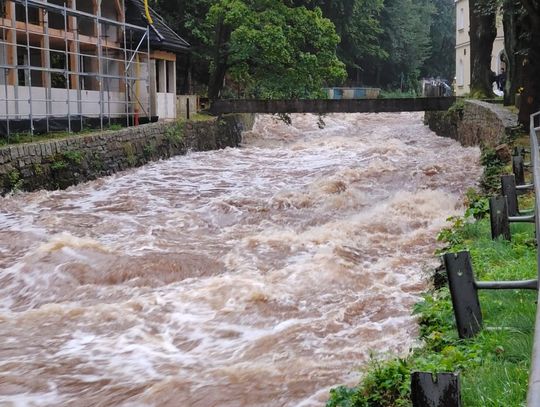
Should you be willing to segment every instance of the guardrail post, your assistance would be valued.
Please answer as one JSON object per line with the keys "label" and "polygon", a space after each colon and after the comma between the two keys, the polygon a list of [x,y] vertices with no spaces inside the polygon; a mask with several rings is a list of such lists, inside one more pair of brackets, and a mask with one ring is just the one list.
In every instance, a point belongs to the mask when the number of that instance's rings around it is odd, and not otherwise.
{"label": "guardrail post", "polygon": [[457,253],[448,253],[443,256],[445,267],[447,272],[454,313],[456,321],[458,332],[460,338],[469,338],[474,336],[482,329],[482,317],[477,290],[475,284],[469,252],[464,251]]}
{"label": "guardrail post", "polygon": [[502,196],[494,197],[489,199],[490,220],[491,228],[491,233],[492,239],[496,240],[499,236],[503,236],[506,240],[510,240],[511,238],[508,215],[508,206],[506,197]]}
{"label": "guardrail post", "polygon": [[519,215],[519,207],[516,187],[515,176],[512,174],[501,175],[501,189],[502,195],[506,197],[508,212],[508,216],[515,216]]}
{"label": "guardrail post", "polygon": [[513,156],[520,156],[524,158],[525,158],[525,153],[526,155],[527,151],[523,146],[516,146],[515,148],[514,146]]}
{"label": "guardrail post", "polygon": [[441,373],[435,374],[423,372],[413,372],[411,375],[411,396],[413,407],[461,407],[461,395],[459,377],[458,373]]}
{"label": "guardrail post", "polygon": [[523,156],[519,155],[517,156],[513,156],[512,159],[512,170],[515,176],[515,181],[517,185],[521,185],[525,184],[524,165],[524,161]]}

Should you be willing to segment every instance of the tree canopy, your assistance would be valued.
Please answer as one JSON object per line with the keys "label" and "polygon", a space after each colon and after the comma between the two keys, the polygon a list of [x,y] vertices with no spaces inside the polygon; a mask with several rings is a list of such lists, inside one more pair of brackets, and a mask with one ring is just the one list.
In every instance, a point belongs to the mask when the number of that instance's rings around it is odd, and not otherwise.
{"label": "tree canopy", "polygon": [[210,97],[226,96],[293,97],[315,97],[324,85],[350,84],[407,90],[416,88],[419,76],[442,76],[449,80],[454,74],[454,0],[198,0],[156,0],[155,6],[173,28],[193,45],[191,69],[195,81],[206,86]]}
{"label": "tree canopy", "polygon": [[241,84],[243,93],[252,96],[266,98],[295,97],[311,97],[319,95],[323,86],[342,83],[346,76],[344,65],[336,56],[336,47],[340,40],[331,21],[323,17],[322,12],[319,8],[308,10],[305,6],[293,7],[274,0],[221,0],[212,5],[207,16],[210,23],[215,26],[221,25],[227,28],[227,38],[222,38],[225,55],[220,55],[221,61],[214,60],[215,67],[224,59],[228,74],[235,83]]}

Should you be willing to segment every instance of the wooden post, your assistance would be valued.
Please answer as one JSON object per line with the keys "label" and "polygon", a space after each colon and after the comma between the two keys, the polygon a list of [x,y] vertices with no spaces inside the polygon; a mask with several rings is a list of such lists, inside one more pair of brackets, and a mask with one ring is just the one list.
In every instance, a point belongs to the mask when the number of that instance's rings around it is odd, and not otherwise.
{"label": "wooden post", "polygon": [[459,375],[456,373],[440,373],[434,374],[426,372],[413,372],[411,376],[411,396],[413,407],[461,407],[461,401]]}
{"label": "wooden post", "polygon": [[494,197],[489,199],[490,218],[491,230],[492,239],[496,239],[502,235],[506,240],[511,240],[511,234],[509,225],[508,212],[508,207],[506,197],[502,196]]}
{"label": "wooden post", "polygon": [[506,197],[508,208],[508,216],[519,216],[519,207],[517,195],[515,176],[512,174],[501,175],[501,189],[502,195]]}
{"label": "wooden post", "polygon": [[515,181],[517,185],[521,185],[525,184],[524,165],[524,161],[522,155],[517,155],[519,156],[513,156],[512,159],[512,169],[515,176]]}
{"label": "wooden post", "polygon": [[461,338],[470,338],[476,335],[482,329],[482,315],[473,273],[469,252],[464,251],[457,253],[448,253],[443,256],[445,266],[448,278],[454,313],[459,336]]}

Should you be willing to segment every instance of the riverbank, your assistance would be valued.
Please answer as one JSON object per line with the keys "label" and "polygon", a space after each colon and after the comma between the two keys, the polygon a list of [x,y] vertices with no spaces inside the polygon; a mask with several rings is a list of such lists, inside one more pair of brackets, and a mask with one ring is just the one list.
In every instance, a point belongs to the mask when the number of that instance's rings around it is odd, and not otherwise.
{"label": "riverbank", "polygon": [[240,144],[242,131],[249,130],[253,124],[254,117],[249,115],[229,115],[204,121],[161,122],[99,133],[68,136],[60,139],[55,138],[42,141],[5,146],[0,148],[0,196],[14,190],[31,191],[42,189],[63,189],[69,186],[112,174],[129,168],[141,166],[149,162],[184,154],[188,151],[205,151],[230,147],[235,147]]}
{"label": "riverbank", "polygon": [[[473,339],[461,340],[457,335],[449,290],[445,286],[426,293],[423,300],[414,308],[420,325],[420,337],[423,347],[413,350],[409,357],[381,362],[374,360],[365,372],[364,380],[355,388],[338,388],[331,391],[328,407],[363,406],[410,406],[410,374],[415,371],[442,372],[460,372],[463,406],[521,406],[525,400],[533,337],[536,293],[527,291],[480,292],[480,301],[484,319],[484,330]],[[512,225],[513,241],[491,241],[489,219],[473,221],[469,218],[453,218],[453,225],[440,233],[440,239],[447,244],[446,251],[470,250],[476,278],[480,280],[515,280],[536,278],[536,251],[533,226],[527,225]]]}
{"label": "riverbank", "polygon": [[[434,273],[434,288],[425,294],[423,300],[416,305],[414,312],[418,319],[421,346],[412,350],[409,356],[382,361],[374,360],[364,371],[364,377],[356,388],[339,387],[331,391],[327,407],[382,406],[410,406],[410,376],[413,371],[442,372],[460,372],[462,406],[519,406],[525,402],[532,346],[537,293],[516,290],[499,292],[495,291],[483,291],[479,293],[484,322],[484,328],[480,334],[469,340],[459,339],[455,325],[451,300],[444,271]],[[443,244],[436,254],[468,250],[471,254],[475,276],[479,280],[516,280],[536,278],[536,248],[533,224],[512,224],[512,241],[491,241],[487,197],[497,186],[500,174],[509,172],[509,167],[497,159],[493,151],[488,149],[483,153],[484,175],[481,183],[484,188],[484,196],[470,190],[465,199],[467,210],[463,216],[449,218],[450,225],[441,231],[437,239]],[[491,146],[508,140],[509,133],[498,134],[494,131]],[[522,208],[532,207],[531,196],[520,197]],[[442,118],[458,113],[456,109]],[[461,139],[456,132],[452,138]],[[479,105],[471,104],[474,110]]]}
{"label": "riverbank", "polygon": [[368,363],[371,351],[404,355],[416,341],[418,327],[410,309],[428,287],[427,274],[417,272],[433,268],[434,239],[448,216],[457,216],[460,196],[480,178],[479,149],[463,147],[451,139],[437,137],[423,125],[420,113],[395,114],[341,114],[324,117],[324,127],[316,115],[291,115],[292,126],[271,116],[258,116],[252,131],[244,134],[241,148],[189,153],[61,190],[11,194],[1,199],[0,221],[2,241],[0,267],[1,316],[0,337],[7,346],[0,350],[0,359],[5,361],[4,381],[15,390],[0,395],[0,403],[32,404],[33,400],[47,400],[48,404],[132,404],[246,407],[324,405],[328,398],[328,385],[355,384],[361,376],[350,368]]}

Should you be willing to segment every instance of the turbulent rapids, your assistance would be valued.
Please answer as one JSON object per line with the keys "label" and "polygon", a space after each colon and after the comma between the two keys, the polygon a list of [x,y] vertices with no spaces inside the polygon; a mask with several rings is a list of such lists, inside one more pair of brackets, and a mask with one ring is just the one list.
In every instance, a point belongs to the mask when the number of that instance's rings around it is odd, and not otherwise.
{"label": "turbulent rapids", "polygon": [[410,309],[427,286],[436,236],[448,216],[462,213],[461,196],[480,177],[479,149],[462,147],[452,140],[437,137],[423,125],[419,114],[344,114],[324,117],[326,126],[321,130],[314,115],[294,115],[292,127],[269,116],[258,117],[253,131],[244,135],[244,147],[177,157],[61,191],[17,194],[0,199],[0,406],[70,406],[323,406],[330,386],[355,383],[369,354],[405,354],[414,343],[416,325]]}

